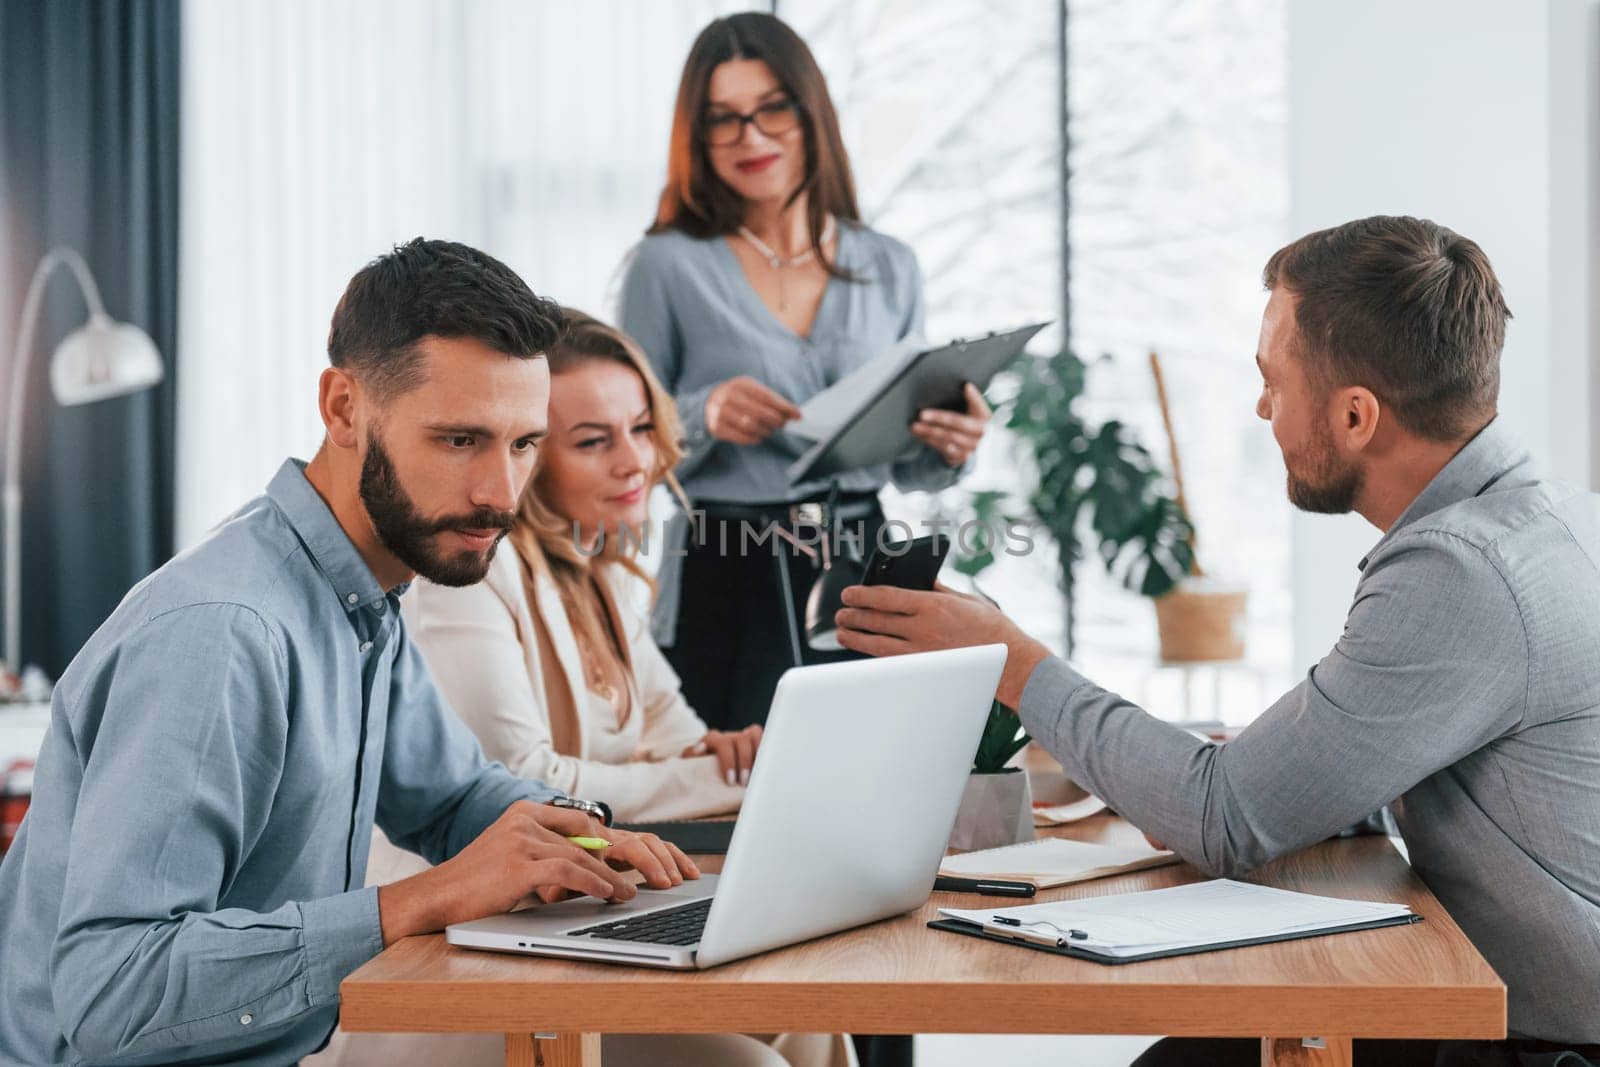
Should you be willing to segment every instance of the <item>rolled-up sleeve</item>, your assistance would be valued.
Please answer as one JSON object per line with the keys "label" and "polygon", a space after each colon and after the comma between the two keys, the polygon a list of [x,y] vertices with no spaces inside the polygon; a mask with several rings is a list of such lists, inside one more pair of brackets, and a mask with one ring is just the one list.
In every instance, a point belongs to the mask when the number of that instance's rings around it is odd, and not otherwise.
{"label": "rolled-up sleeve", "polygon": [[501,764],[488,762],[476,737],[444,700],[416,644],[410,640],[403,621],[396,621],[400,628],[390,694],[391,702],[383,775],[378,798],[377,823],[394,844],[419,854],[435,865],[452,857],[473,840],[514,802],[525,799],[541,803],[564,794],[539,780],[519,778]]}
{"label": "rolled-up sleeve", "polygon": [[50,961],[52,998],[63,1033],[77,1053],[94,1061],[153,1055],[272,1031],[337,998],[338,981],[383,948],[375,890],[361,890],[257,912],[218,905],[266,824],[284,760],[288,725],[284,653],[266,624],[251,610],[233,604],[201,604],[178,609],[145,622],[100,665],[98,684],[89,688],[101,714],[72,741],[84,770],[73,816],[59,923]]}
{"label": "rolled-up sleeve", "polygon": [[1238,874],[1336,833],[1391,802],[1419,782],[1514,728],[1527,704],[1526,638],[1517,605],[1501,574],[1481,552],[1446,533],[1421,531],[1399,538],[1373,558],[1360,582],[1342,639],[1308,675],[1230,743],[1215,745],[1152,717],[1130,702],[1092,684],[1061,660],[1046,660],[1029,679],[1018,711],[1024,723],[1071,776],[1137,825],[1207,873]]}

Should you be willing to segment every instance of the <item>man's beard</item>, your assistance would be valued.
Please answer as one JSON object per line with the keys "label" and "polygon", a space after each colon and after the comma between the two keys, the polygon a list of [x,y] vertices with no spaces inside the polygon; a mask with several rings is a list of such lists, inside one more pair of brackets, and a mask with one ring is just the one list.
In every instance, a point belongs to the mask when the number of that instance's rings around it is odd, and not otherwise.
{"label": "man's beard", "polygon": [[421,576],[440,585],[457,587],[474,584],[484,579],[499,542],[498,538],[486,552],[462,551],[446,556],[439,553],[435,543],[440,532],[500,530],[502,538],[514,523],[514,513],[480,509],[470,514],[430,520],[420,514],[400,483],[394,466],[376,433],[369,433],[358,490],[381,543],[400,561]]}
{"label": "man's beard", "polygon": [[[1341,463],[1333,443],[1331,431],[1319,423],[1310,444],[1299,455],[1300,464],[1290,464],[1290,457],[1285,455],[1288,497],[1292,504],[1303,511],[1321,514],[1345,514],[1351,512],[1364,483],[1364,472],[1358,465]],[[1309,468],[1298,475],[1294,469],[1296,465]]]}

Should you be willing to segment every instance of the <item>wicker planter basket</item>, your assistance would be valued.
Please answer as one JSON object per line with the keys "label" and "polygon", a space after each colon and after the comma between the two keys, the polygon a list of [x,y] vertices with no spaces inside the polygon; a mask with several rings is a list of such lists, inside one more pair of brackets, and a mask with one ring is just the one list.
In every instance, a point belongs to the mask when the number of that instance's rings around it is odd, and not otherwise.
{"label": "wicker planter basket", "polygon": [[1187,579],[1173,590],[1155,600],[1162,662],[1169,663],[1236,661],[1244,657],[1248,593],[1245,589],[1204,579]]}

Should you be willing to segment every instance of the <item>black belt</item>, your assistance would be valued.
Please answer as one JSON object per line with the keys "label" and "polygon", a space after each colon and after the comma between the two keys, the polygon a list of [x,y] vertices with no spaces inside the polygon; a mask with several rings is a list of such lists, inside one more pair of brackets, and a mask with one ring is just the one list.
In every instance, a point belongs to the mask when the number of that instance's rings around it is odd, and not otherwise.
{"label": "black belt", "polygon": [[[711,501],[695,501],[695,510],[703,512],[707,519],[729,521],[753,521],[794,525],[804,522],[813,525],[828,525],[825,515],[826,498],[814,498],[799,501],[768,503],[746,503]],[[876,493],[841,493],[832,509],[835,522],[865,519],[880,512],[880,504]]]}

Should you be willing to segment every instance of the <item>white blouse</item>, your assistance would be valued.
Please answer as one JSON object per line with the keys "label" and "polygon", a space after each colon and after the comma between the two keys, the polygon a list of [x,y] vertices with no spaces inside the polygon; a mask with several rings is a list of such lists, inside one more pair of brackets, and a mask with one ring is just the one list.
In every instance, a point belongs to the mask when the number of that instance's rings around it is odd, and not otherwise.
{"label": "white blouse", "polygon": [[523,579],[523,559],[509,540],[500,545],[484,582],[454,589],[418,579],[401,602],[409,636],[417,643],[447,700],[480,740],[488,757],[502,762],[516,774],[539,779],[574,796],[608,802],[619,819],[635,821],[690,818],[736,811],[744,789],[725,784],[714,756],[684,757],[680,754],[700,740],[708,728],[682,697],[679,679],[651,637],[640,582],[613,564],[595,570],[615,605],[617,631],[627,643],[633,689],[629,710],[621,716],[610,701],[588,691],[577,641],[555,585],[541,561],[535,561],[534,595],[530,597]]}

